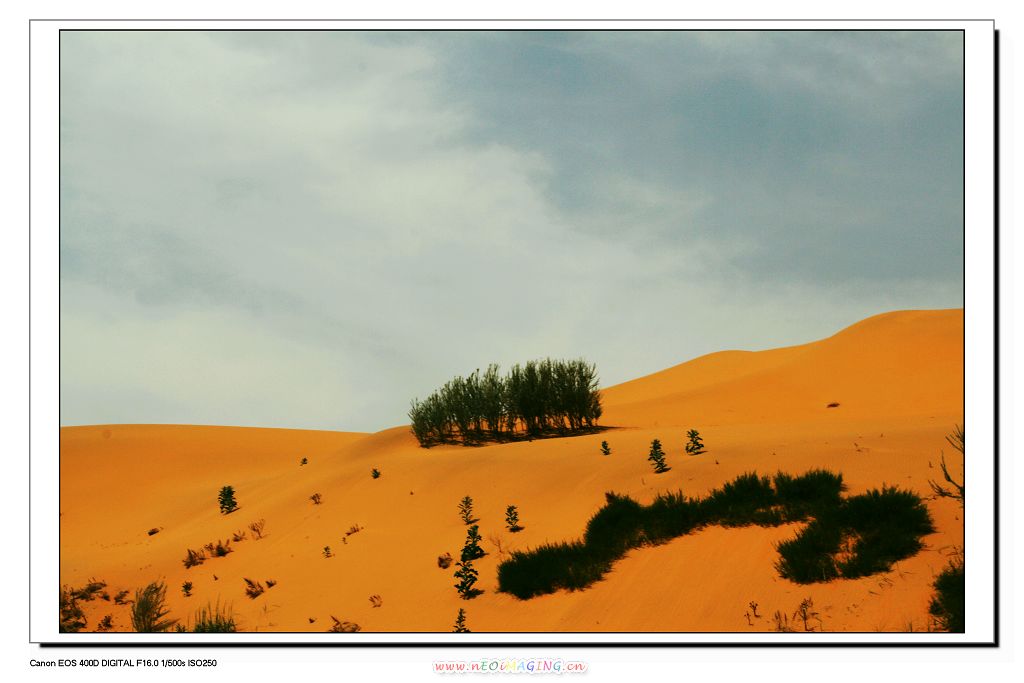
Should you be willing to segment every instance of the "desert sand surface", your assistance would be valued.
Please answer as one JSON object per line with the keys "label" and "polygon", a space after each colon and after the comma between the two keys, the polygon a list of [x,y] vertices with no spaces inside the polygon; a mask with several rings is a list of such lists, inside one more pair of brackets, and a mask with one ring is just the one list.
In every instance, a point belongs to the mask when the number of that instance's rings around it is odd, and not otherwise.
{"label": "desert sand surface", "polygon": [[[932,582],[954,547],[963,544],[963,510],[955,500],[930,498],[929,479],[941,479],[937,463],[942,452],[956,473],[962,463],[944,439],[963,418],[963,310],[889,312],[864,320],[822,341],[770,351],[716,353],[604,390],[604,433],[473,447],[420,448],[405,425],[370,434],[184,425],[108,425],[62,428],[60,456],[60,583],[78,587],[93,578],[106,582],[109,595],[165,580],[171,616],[186,621],[206,603],[229,604],[244,631],[327,631],[334,616],[371,632],[450,632],[460,606],[472,631],[772,632],[774,611],[792,614],[803,598],[812,598],[823,631],[926,631]],[[851,495],[890,483],[926,496],[937,532],[923,538],[926,549],[882,574],[802,586],[777,576],[775,544],[796,534],[799,523],[777,527],[707,528],[659,546],[633,549],[591,588],[522,600],[497,592],[496,565],[512,550],[578,538],[609,490],[649,503],[658,492],[706,493],[745,472],[799,474],[816,467],[841,472]],[[464,495],[471,495],[487,555],[476,562],[482,595],[463,601],[454,589],[453,568],[440,569],[436,559],[447,551],[457,558],[467,533],[456,507]],[[265,537],[232,543],[233,553],[185,569],[185,550],[225,538],[255,520],[265,519]],[[115,631],[131,629],[129,607],[100,599],[83,603],[90,631],[109,613]],[[671,470],[655,476],[646,457],[653,438],[662,440]],[[232,484],[240,507],[230,515],[219,514],[217,492]],[[688,428],[699,429],[708,451],[697,457],[683,453]],[[504,511],[509,503],[518,506],[523,530],[513,534],[504,527]],[[244,578],[277,584],[253,600],[244,595]],[[758,603],[758,618],[746,618],[751,600]],[[608,440],[613,454],[601,456],[600,441]],[[192,581],[192,597],[184,597],[180,586]]]}

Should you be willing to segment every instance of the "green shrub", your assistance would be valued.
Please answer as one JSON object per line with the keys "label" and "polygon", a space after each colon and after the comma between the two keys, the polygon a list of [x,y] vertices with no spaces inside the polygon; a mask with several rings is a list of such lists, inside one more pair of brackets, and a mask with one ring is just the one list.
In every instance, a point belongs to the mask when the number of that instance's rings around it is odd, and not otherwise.
{"label": "green shrub", "polygon": [[193,586],[193,583],[190,581],[185,581],[182,585],[182,592],[185,597],[190,597]]}
{"label": "green shrub", "polygon": [[666,466],[664,453],[659,439],[654,439],[652,442],[647,460],[652,461],[655,473],[663,473],[669,470],[670,468]]}
{"label": "green shrub", "polygon": [[235,497],[235,493],[233,487],[229,485],[221,487],[218,497],[219,506],[221,514],[228,514],[236,510],[238,506]]}
{"label": "green shrub", "polygon": [[601,441],[601,453],[606,456],[611,454],[611,450],[607,441]]}
{"label": "green shrub", "polygon": [[377,479],[381,476],[381,472],[376,468],[371,469],[371,476],[373,479]]}
{"label": "green shrub", "polygon": [[134,602],[131,609],[131,621],[135,632],[165,632],[177,623],[177,619],[165,619],[169,612],[165,605],[166,589],[165,585],[162,581],[149,583],[145,588],[136,590]]}
{"label": "green shrub", "polygon": [[59,608],[59,632],[64,633],[80,632],[86,626],[87,620],[82,609],[79,605],[75,595],[76,591],[68,586],[63,586],[60,591]]}
{"label": "green shrub", "polygon": [[498,567],[499,590],[523,599],[561,589],[583,589],[598,580],[631,548],[665,542],[708,525],[739,526],[748,524],[771,525],[811,519],[794,538],[779,544],[776,568],[783,577],[803,584],[840,578],[853,578],[887,570],[893,562],[914,554],[921,548],[920,537],[933,530],[927,510],[915,495],[890,488],[844,499],[839,495],[844,488],[841,475],[813,469],[800,477],[780,473],[771,478],[747,472],[703,498],[688,498],[681,493],[660,494],[646,507],[628,497],[608,492],[605,504],[589,519],[581,541],[543,545],[528,551],[516,551]]}
{"label": "green shrub", "polygon": [[509,531],[514,533],[519,531],[523,528],[519,524],[519,516],[517,508],[515,505],[508,505],[506,509],[506,525]]}
{"label": "green shrub", "polygon": [[459,513],[463,522],[468,525],[474,521],[473,516],[473,501],[471,497],[467,495],[459,502]]}
{"label": "green shrub", "polygon": [[965,633],[965,573],[964,558],[962,554],[957,554],[937,577],[933,584],[936,592],[930,602],[929,609],[930,614],[934,617],[937,625],[942,630],[954,633]]}
{"label": "green shrub", "polygon": [[694,455],[699,455],[706,451],[699,433],[696,429],[690,429],[687,433],[688,441],[685,447],[686,454]]}
{"label": "green shrub", "polygon": [[477,559],[481,557],[485,554],[479,544],[482,539],[479,533],[479,529],[477,525],[472,525],[467,531],[467,538],[461,553],[461,559],[463,562]]}
{"label": "green shrub", "polygon": [[454,627],[452,632],[459,633],[469,633],[470,631],[466,625],[466,616],[464,608],[460,608],[458,612]]}
{"label": "green shrub", "polygon": [[474,567],[471,559],[466,559],[456,563],[457,569],[453,576],[460,580],[455,586],[460,596],[465,600],[474,597],[480,592],[474,586],[478,578],[478,572]]}
{"label": "green shrub", "polygon": [[218,600],[215,606],[208,605],[196,612],[192,633],[213,633],[236,632],[237,628],[234,617],[229,607],[222,608]]}

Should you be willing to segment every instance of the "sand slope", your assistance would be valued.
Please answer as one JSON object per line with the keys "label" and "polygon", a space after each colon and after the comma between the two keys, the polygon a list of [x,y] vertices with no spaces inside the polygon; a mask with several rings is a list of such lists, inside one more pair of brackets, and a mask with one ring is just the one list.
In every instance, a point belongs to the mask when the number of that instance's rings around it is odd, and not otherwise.
{"label": "sand slope", "polygon": [[[107,582],[109,594],[165,579],[172,615],[185,619],[206,602],[230,603],[245,631],[326,631],[333,615],[370,631],[450,631],[459,607],[465,607],[473,631],[772,631],[774,610],[791,613],[803,598],[812,597],[825,631],[925,629],[931,582],[963,535],[962,510],[950,500],[929,501],[938,531],[924,540],[929,548],[883,575],[802,587],[776,576],[774,544],[795,534],[797,524],[778,528],[707,529],[659,547],[634,550],[601,582],[584,592],[562,592],[525,601],[496,593],[496,566],[505,552],[576,537],[610,489],[646,501],[662,490],[701,494],[746,471],[799,473],[817,466],[841,471],[853,494],[888,482],[926,494],[941,450],[953,456],[943,437],[963,418],[963,313],[953,310],[896,312],[869,318],[823,341],[765,352],[730,351],[714,354],[605,390],[605,424],[618,427],[604,434],[467,448],[450,446],[421,450],[404,426],[369,434],[222,427],[114,425],[61,429],[61,582],[79,587],[91,577]],[[451,570],[438,569],[437,556],[447,551],[456,557],[466,535],[456,504],[466,494],[472,495],[488,555],[477,562],[483,594],[469,602],[458,599]],[[266,519],[266,538],[232,543],[236,551],[187,570],[182,563],[186,549],[227,537],[256,519]],[[128,608],[100,599],[85,604],[91,628],[109,613],[117,630],[129,630]],[[672,470],[656,477],[645,457],[651,438],[663,440]],[[216,492],[227,483],[235,487],[241,508],[229,515],[218,514]],[[685,430],[699,428],[709,451],[698,458],[683,454]],[[513,535],[504,528],[504,508],[517,504],[525,530]],[[278,583],[255,600],[244,596],[244,578]],[[749,601],[758,602],[760,618],[746,619]],[[193,597],[185,598],[179,587],[186,580],[193,582]],[[608,439],[614,454],[601,457],[598,443]],[[321,506],[308,500],[320,492]]]}

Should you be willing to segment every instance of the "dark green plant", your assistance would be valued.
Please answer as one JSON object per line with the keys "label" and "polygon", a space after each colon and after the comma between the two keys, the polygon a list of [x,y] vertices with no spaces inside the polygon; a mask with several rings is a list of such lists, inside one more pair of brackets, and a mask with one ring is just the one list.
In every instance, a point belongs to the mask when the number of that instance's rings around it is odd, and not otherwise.
{"label": "dark green plant", "polygon": [[933,584],[935,591],[929,605],[929,612],[935,619],[936,624],[941,630],[954,633],[965,633],[965,571],[964,556],[961,550],[950,560],[945,568],[936,578]]}
{"label": "dark green plant", "polygon": [[413,399],[409,413],[412,432],[422,446],[428,447],[441,443],[475,444],[487,439],[532,438],[547,434],[564,435],[592,429],[602,414],[596,367],[582,360],[560,361],[546,359],[513,366],[504,377],[500,376],[498,366],[492,363],[482,375],[478,369],[466,377],[455,377],[422,401]]}
{"label": "dark green plant", "polygon": [[111,630],[113,626],[112,615],[108,614],[102,618],[97,626],[96,631],[99,632],[106,632]]}
{"label": "dark green plant", "polygon": [[371,476],[373,479],[377,479],[381,476],[381,472],[376,468],[371,469]]}
{"label": "dark green plant", "polygon": [[60,589],[59,614],[59,632],[64,633],[80,632],[86,626],[87,620],[82,609],[79,605],[75,594],[75,590],[69,587],[65,586]]}
{"label": "dark green plant", "polygon": [[474,586],[478,578],[478,571],[474,568],[472,560],[466,559],[455,564],[457,569],[453,576],[460,581],[455,586],[460,596],[464,599],[469,599],[476,596],[479,592]]}
{"label": "dark green plant", "polygon": [[659,439],[654,439],[652,442],[649,453],[648,458],[653,464],[655,473],[664,473],[670,469],[665,462],[665,456]]}
{"label": "dark green plant", "polygon": [[467,633],[471,632],[466,625],[466,615],[464,609],[460,608],[454,625],[453,632],[458,633]]}
{"label": "dark green plant", "polygon": [[166,619],[169,613],[165,605],[166,591],[166,585],[162,581],[149,583],[145,588],[136,590],[134,602],[131,609],[131,621],[135,632],[165,632],[177,623],[178,619]]}
{"label": "dark green plant", "polygon": [[459,502],[459,513],[461,518],[466,525],[470,524],[474,521],[473,516],[473,501],[471,497],[467,495]]}
{"label": "dark green plant", "polygon": [[258,597],[263,593],[265,589],[262,583],[258,581],[254,581],[248,578],[243,578],[244,583],[246,584],[245,593],[250,599],[254,599]]}
{"label": "dark green plant", "polygon": [[461,561],[474,560],[480,558],[485,554],[479,544],[482,539],[477,525],[472,525],[467,531],[467,537],[461,553]]}
{"label": "dark green plant", "polygon": [[685,448],[686,453],[693,455],[703,454],[706,451],[699,433],[696,429],[691,429],[687,432],[688,442]]}
{"label": "dark green plant", "polygon": [[519,515],[517,507],[514,505],[508,505],[506,509],[506,525],[509,531],[514,533],[520,531],[522,528],[519,523]]}
{"label": "dark green plant", "polygon": [[333,554],[331,550],[330,546],[325,546],[323,549],[322,553],[325,558],[329,558],[333,557]]}
{"label": "dark green plant", "polygon": [[129,590],[122,590],[117,593],[114,597],[114,603],[118,605],[122,605],[126,604],[126,599],[129,593]]}
{"label": "dark green plant", "polygon": [[611,454],[611,450],[607,441],[601,441],[601,453],[606,456]]}
{"label": "dark green plant", "polygon": [[[933,530],[927,510],[914,494],[890,488],[844,499],[839,495],[843,488],[841,475],[816,470],[797,477],[779,473],[773,478],[744,474],[703,498],[688,498],[679,493],[660,494],[646,507],[626,496],[606,493],[606,504],[589,520],[581,541],[542,545],[530,551],[516,551],[498,567],[499,590],[523,599],[561,589],[580,590],[599,580],[628,549],[665,542],[712,524],[735,527],[747,524],[770,525],[811,520],[796,537],[779,545],[780,559],[776,566],[783,577],[802,583],[857,577],[888,570],[892,563],[910,556],[921,550],[920,538]],[[842,545],[848,539],[845,553]]]}
{"label": "dark green plant", "polygon": [[308,459],[305,457],[303,457],[300,461],[300,466],[307,465],[308,463]]}
{"label": "dark green plant", "polygon": [[316,505],[320,505],[322,501],[321,493],[314,493],[308,498]]}
{"label": "dark green plant", "polygon": [[233,487],[229,485],[221,487],[218,497],[219,506],[221,514],[228,514],[236,510],[238,506],[235,497],[235,493]]}
{"label": "dark green plant", "polygon": [[213,633],[236,632],[237,628],[234,617],[229,607],[222,608],[219,601],[213,606],[209,604],[195,613],[192,633]]}
{"label": "dark green plant", "polygon": [[185,597],[190,597],[193,586],[193,583],[190,581],[185,581],[182,585],[182,591]]}

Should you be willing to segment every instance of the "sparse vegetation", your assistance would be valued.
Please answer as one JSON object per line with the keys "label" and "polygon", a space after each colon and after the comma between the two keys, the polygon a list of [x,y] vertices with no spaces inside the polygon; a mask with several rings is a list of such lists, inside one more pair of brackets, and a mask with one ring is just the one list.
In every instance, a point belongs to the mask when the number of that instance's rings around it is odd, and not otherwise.
{"label": "sparse vegetation", "polygon": [[815,619],[818,623],[818,629],[822,631],[822,623],[818,612],[814,610],[813,600],[809,597],[802,600],[794,614],[793,619],[795,620],[799,618],[801,620],[805,632],[812,631],[815,629],[810,622]]}
{"label": "sparse vegetation", "polygon": [[456,563],[457,570],[453,576],[460,580],[455,586],[460,596],[464,599],[469,599],[480,593],[474,586],[478,578],[478,571],[474,568],[472,560],[466,559]]}
{"label": "sparse vegetation", "polygon": [[361,627],[357,624],[346,621],[341,621],[332,615],[331,616],[333,623],[332,627],[327,631],[333,633],[353,633],[361,631]]}
{"label": "sparse vegetation", "polygon": [[412,430],[421,446],[428,447],[441,443],[475,444],[487,440],[505,440],[520,437],[533,438],[548,434],[562,435],[592,430],[602,413],[596,366],[582,360],[566,361],[546,359],[539,361],[529,361],[523,366],[516,364],[504,377],[499,374],[499,366],[491,364],[482,375],[478,369],[467,377],[456,377],[422,401],[413,400],[409,414]]}
{"label": "sparse vegetation", "polygon": [[147,535],[152,536],[158,533],[159,533],[160,529],[155,527],[151,528],[147,531]]}
{"label": "sparse vegetation", "polygon": [[475,521],[473,517],[473,501],[471,497],[467,495],[459,502],[459,513],[463,522],[468,525]]}
{"label": "sparse vegetation", "polygon": [[325,558],[329,558],[333,557],[333,554],[331,550],[330,546],[325,546],[323,549],[322,553]]}
{"label": "sparse vegetation", "polygon": [[446,552],[442,555],[438,555],[437,562],[438,567],[442,569],[446,569],[450,567],[453,561],[452,555],[448,552]]}
{"label": "sparse vegetation", "polygon": [[380,595],[376,594],[370,597],[369,600],[373,608],[378,608],[382,606],[382,599]]}
{"label": "sparse vegetation", "polygon": [[107,583],[92,578],[86,585],[81,588],[73,590],[72,594],[75,599],[89,602],[95,599],[98,594],[106,587]]}
{"label": "sparse vegetation", "polygon": [[688,441],[685,447],[686,454],[694,455],[698,455],[705,452],[705,448],[700,435],[696,429],[690,429],[687,433]]}
{"label": "sparse vegetation", "polygon": [[131,609],[131,622],[135,632],[165,632],[177,623],[177,619],[167,619],[169,612],[165,605],[166,591],[166,585],[161,581],[148,584],[145,588],[136,590],[134,602]]}
{"label": "sparse vegetation", "polygon": [[859,535],[844,563],[844,577],[862,576],[887,569],[892,563],[918,552],[921,536],[931,531],[930,517],[919,499],[911,493],[890,489],[842,499],[842,475],[816,469],[797,477],[779,472],[772,479],[751,473],[739,476],[703,498],[688,498],[680,493],[660,494],[650,505],[642,505],[627,496],[607,493],[605,505],[588,521],[582,540],[542,545],[529,551],[515,551],[498,568],[499,590],[524,599],[561,589],[580,590],[598,581],[627,550],[645,545],[659,544],[713,524],[729,527],[749,525],[775,526],[787,522],[813,520],[792,540],[780,545],[779,572],[797,582],[827,581],[837,575],[821,574],[820,566],[834,566],[842,534],[829,534],[848,527]]}
{"label": "sparse vegetation", "polygon": [[954,633],[965,633],[965,570],[964,557],[962,549],[958,549],[945,568],[936,578],[933,584],[935,594],[929,603],[929,612],[935,620],[935,625],[941,630]]}
{"label": "sparse vegetation", "polygon": [[840,402],[829,402],[831,403],[827,404],[827,408],[836,408],[840,406]]}
{"label": "sparse vegetation", "polygon": [[371,476],[373,479],[377,479],[381,477],[381,473],[378,468],[373,468],[371,471]]}
{"label": "sparse vegetation", "polygon": [[114,597],[114,603],[118,605],[123,605],[127,604],[126,599],[129,594],[129,590],[122,590],[117,593]]}
{"label": "sparse vegetation", "polygon": [[361,531],[364,528],[357,524],[353,524],[345,533],[346,538]]}
{"label": "sparse vegetation", "polygon": [[308,498],[316,505],[320,505],[322,500],[321,493],[314,493]]}
{"label": "sparse vegetation", "polygon": [[647,460],[652,461],[655,473],[664,473],[670,469],[665,462],[665,456],[659,439],[653,439]]}
{"label": "sparse vegetation", "polygon": [[235,493],[233,487],[229,485],[221,487],[218,497],[219,506],[221,514],[228,514],[236,510],[238,506],[235,497]]}
{"label": "sparse vegetation", "polygon": [[467,537],[461,553],[461,561],[480,559],[479,558],[484,556],[484,551],[479,544],[482,539],[480,534],[478,525],[472,525],[467,531]]}
{"label": "sparse vegetation", "polygon": [[514,533],[520,531],[522,528],[519,523],[519,516],[517,507],[514,505],[508,505],[506,509],[506,525],[509,531]]}
{"label": "sparse vegetation", "polygon": [[263,538],[265,525],[265,519],[260,519],[250,523],[247,528],[252,532],[254,540],[258,540]]}
{"label": "sparse vegetation", "polygon": [[182,585],[182,592],[185,597],[190,597],[192,593],[191,592],[194,584],[190,581],[185,581]]}
{"label": "sparse vegetation", "polygon": [[246,584],[245,593],[250,599],[254,599],[260,596],[265,590],[264,586],[261,582],[252,580],[248,578],[243,578],[244,583]]}
{"label": "sparse vegetation", "polygon": [[98,624],[96,630],[98,632],[106,632],[112,629],[113,626],[112,615],[108,614],[103,617]]}
{"label": "sparse vegetation", "polygon": [[76,591],[68,586],[63,586],[60,591],[59,614],[59,632],[64,633],[72,633],[81,631],[87,625],[87,620],[82,609],[79,605],[75,595]]}
{"label": "sparse vegetation", "polygon": [[236,632],[237,628],[234,617],[229,607],[221,607],[219,601],[213,606],[208,604],[195,613],[192,633],[213,633]]}
{"label": "sparse vegetation", "polygon": [[247,538],[245,530],[236,530],[232,535],[232,542],[239,542],[243,541]]}
{"label": "sparse vegetation", "polygon": [[303,457],[300,461],[300,466],[303,466],[308,464],[308,459],[305,457]]}
{"label": "sparse vegetation", "polygon": [[201,547],[199,550],[187,549],[186,556],[183,561],[183,563],[186,569],[202,564],[206,560],[206,555],[204,550]]}
{"label": "sparse vegetation", "polygon": [[929,484],[936,498],[951,498],[957,500],[962,507],[964,503],[965,463],[964,457],[965,453],[964,431],[963,426],[957,425],[952,433],[946,437],[947,442],[960,454],[962,460],[960,476],[960,482],[956,481],[949,471],[944,454],[941,454],[940,467],[945,483],[940,483],[929,479]]}
{"label": "sparse vegetation", "polygon": [[601,442],[601,453],[606,456],[611,454],[611,450],[607,441],[606,440]]}
{"label": "sparse vegetation", "polygon": [[272,588],[277,585],[277,580],[267,579],[265,583],[268,590]]}
{"label": "sparse vegetation", "polygon": [[466,615],[464,609],[460,608],[457,615],[457,618],[454,625],[453,632],[458,633],[467,633],[471,632],[466,625]]}

